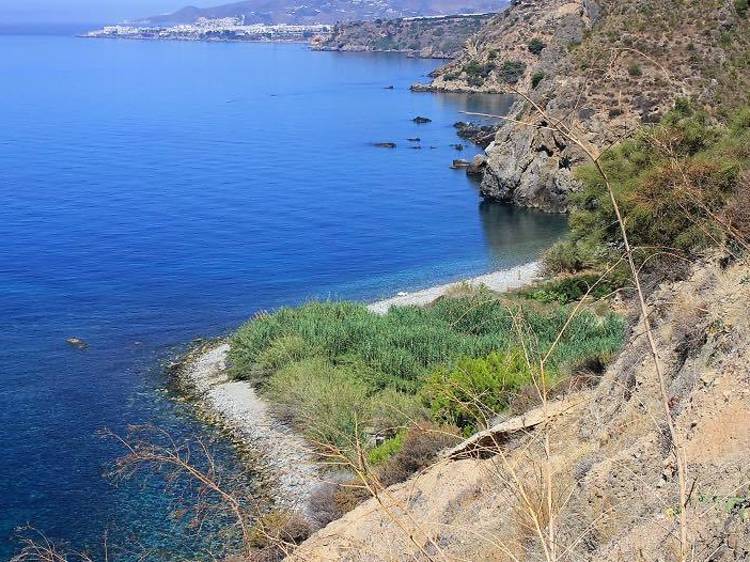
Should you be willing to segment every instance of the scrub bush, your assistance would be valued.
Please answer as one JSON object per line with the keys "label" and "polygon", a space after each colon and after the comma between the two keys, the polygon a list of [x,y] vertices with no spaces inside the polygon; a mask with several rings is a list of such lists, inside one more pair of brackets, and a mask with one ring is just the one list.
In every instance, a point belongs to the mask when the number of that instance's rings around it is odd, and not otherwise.
{"label": "scrub bush", "polygon": [[[664,251],[690,257],[705,249],[722,245],[738,233],[730,231],[716,218],[731,215],[739,225],[743,221],[736,216],[737,202],[746,196],[745,175],[750,168],[750,111],[740,111],[729,125],[718,125],[685,102],[678,102],[677,107],[665,117],[660,125],[642,130],[631,140],[622,143],[601,156],[600,162],[608,177],[626,223],[626,229],[633,247],[641,249],[638,259],[642,261],[655,252]],[[570,231],[569,237],[551,248],[543,258],[548,272],[600,270],[621,258],[623,251],[622,239],[609,194],[601,176],[593,166],[582,166],[576,173],[584,188],[571,199],[574,207],[569,219]],[[652,259],[651,266],[656,267],[659,262]]]}
{"label": "scrub bush", "polygon": [[487,422],[507,407],[513,394],[532,381],[532,373],[525,356],[519,348],[503,353],[493,353],[484,358],[468,359],[461,360],[451,369],[437,371],[428,379],[422,391],[423,398],[430,408],[434,419],[462,428],[466,434],[473,433],[476,429],[488,426]]}

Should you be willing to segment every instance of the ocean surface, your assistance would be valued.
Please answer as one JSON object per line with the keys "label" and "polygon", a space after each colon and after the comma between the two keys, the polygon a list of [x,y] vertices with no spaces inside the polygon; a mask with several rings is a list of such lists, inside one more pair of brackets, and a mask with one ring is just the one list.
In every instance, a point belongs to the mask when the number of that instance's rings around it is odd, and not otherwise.
{"label": "ocean surface", "polygon": [[[89,40],[63,36],[11,34],[0,38],[0,561],[17,549],[13,529],[29,523],[53,539],[95,550],[109,528],[109,540],[151,550],[151,559],[165,560],[182,549],[195,549],[197,538],[173,529],[169,503],[155,483],[114,485],[103,475],[122,449],[97,434],[105,427],[122,433],[128,424],[155,423],[183,438],[195,435],[212,440],[226,463],[236,462],[231,448],[193,418],[190,410],[167,392],[162,363],[194,338],[224,335],[254,313],[317,298],[370,300],[532,260],[566,230],[564,218],[480,202],[476,185],[449,166],[453,158],[474,156],[476,147],[458,153],[453,122],[466,118],[462,111],[504,112],[509,100],[496,96],[414,94],[407,87],[425,76],[440,63],[394,56],[310,52],[302,45],[183,43]],[[89,348],[83,352],[65,343],[70,336],[85,339]],[[375,142],[396,142],[397,149],[374,148]],[[417,114],[433,119],[429,125],[414,125]]]}

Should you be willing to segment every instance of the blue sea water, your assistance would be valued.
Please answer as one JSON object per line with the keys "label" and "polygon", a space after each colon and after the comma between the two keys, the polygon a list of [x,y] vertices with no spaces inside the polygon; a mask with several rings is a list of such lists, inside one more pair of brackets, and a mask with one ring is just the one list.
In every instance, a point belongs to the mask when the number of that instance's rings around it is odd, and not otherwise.
{"label": "blue sea water", "polygon": [[[225,334],[255,312],[316,298],[373,299],[531,260],[565,231],[564,218],[480,202],[475,185],[461,172],[448,169],[452,158],[473,156],[475,147],[457,153],[453,122],[467,117],[461,111],[503,112],[508,99],[483,96],[415,94],[407,86],[425,77],[439,62],[384,55],[313,53],[301,45],[180,43],[90,40],[61,36],[0,35],[0,559],[7,559],[15,548],[13,529],[27,523],[77,547],[96,546],[105,528],[115,526],[130,543],[177,552],[192,540],[172,531],[167,500],[152,487],[115,486],[101,475],[120,451],[96,433],[106,426],[120,432],[130,423],[157,423],[180,435],[213,436],[192,417],[189,408],[170,398],[160,363],[191,338]],[[80,352],[65,343],[71,335],[86,340],[90,348]],[[374,142],[397,142],[396,150],[374,148]],[[216,444],[231,464],[232,451],[219,440]],[[420,127],[411,120],[419,114],[434,120]]]}

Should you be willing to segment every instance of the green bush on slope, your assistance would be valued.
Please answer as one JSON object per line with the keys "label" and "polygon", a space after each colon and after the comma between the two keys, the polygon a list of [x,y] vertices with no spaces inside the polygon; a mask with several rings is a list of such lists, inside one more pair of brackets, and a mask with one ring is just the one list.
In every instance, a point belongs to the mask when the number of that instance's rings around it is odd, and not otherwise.
{"label": "green bush on slope", "polygon": [[[713,124],[705,114],[694,110],[686,102],[682,102],[655,127],[643,129],[631,140],[622,143],[604,154],[600,161],[608,176],[622,213],[626,218],[626,228],[632,246],[640,250],[640,259],[658,252],[687,255],[721,244],[736,233],[729,232],[723,219],[735,200],[743,195],[743,175],[750,167],[750,121],[748,110],[740,111],[729,126]],[[620,259],[623,253],[622,238],[611,201],[602,177],[591,165],[579,168],[577,175],[584,187],[573,199],[575,209],[570,215],[570,236],[554,247],[545,255],[545,264],[549,272],[600,270]]]}
{"label": "green bush on slope", "polygon": [[439,370],[429,377],[422,391],[423,397],[429,405],[434,419],[463,428],[466,434],[472,433],[478,426],[485,425],[498,413],[506,409],[510,402],[511,396],[532,381],[533,377],[530,367],[521,349],[517,348],[504,353],[492,353],[486,357],[474,359],[468,358],[460,360],[452,369]]}

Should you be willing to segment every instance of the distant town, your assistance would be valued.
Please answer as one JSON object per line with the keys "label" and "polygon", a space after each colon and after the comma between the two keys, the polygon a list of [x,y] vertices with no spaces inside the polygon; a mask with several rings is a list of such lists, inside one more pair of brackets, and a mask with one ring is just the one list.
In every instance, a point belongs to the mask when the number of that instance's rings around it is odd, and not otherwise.
{"label": "distant town", "polygon": [[93,38],[113,38],[163,40],[209,41],[307,41],[315,36],[325,36],[333,33],[333,26],[324,24],[304,25],[277,24],[273,25],[257,24],[246,25],[243,17],[229,17],[227,18],[200,18],[191,24],[182,24],[171,26],[143,26],[123,24],[107,26],[101,29],[86,33],[82,37]]}

